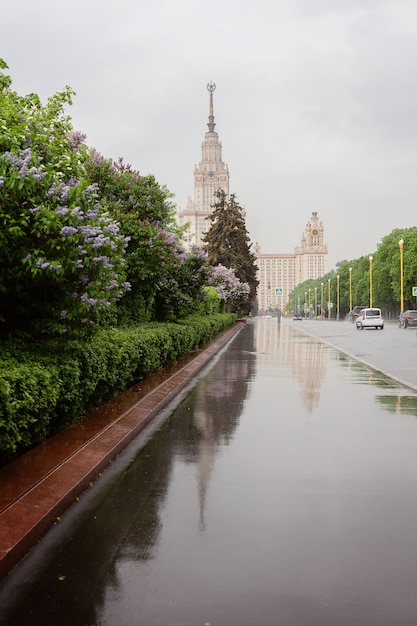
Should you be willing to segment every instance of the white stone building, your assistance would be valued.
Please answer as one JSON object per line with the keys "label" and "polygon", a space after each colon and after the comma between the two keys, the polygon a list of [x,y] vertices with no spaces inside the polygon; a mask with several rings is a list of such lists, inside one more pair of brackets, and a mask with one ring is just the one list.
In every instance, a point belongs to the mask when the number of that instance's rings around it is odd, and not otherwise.
{"label": "white stone building", "polygon": [[257,295],[259,312],[264,312],[270,309],[279,309],[283,310],[288,302],[289,295],[296,286],[308,279],[317,279],[328,272],[328,248],[324,241],[324,230],[322,222],[318,218],[317,212],[313,212],[311,218],[307,223],[302,237],[300,246],[296,247],[293,254],[262,254],[260,246],[256,242],[255,253],[257,258],[259,283]]}

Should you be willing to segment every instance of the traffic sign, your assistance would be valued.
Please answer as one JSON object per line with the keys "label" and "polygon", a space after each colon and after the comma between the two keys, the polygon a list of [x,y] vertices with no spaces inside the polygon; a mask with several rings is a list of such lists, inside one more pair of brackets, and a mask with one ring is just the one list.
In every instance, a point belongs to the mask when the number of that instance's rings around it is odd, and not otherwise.
{"label": "traffic sign", "polygon": [[412,289],[412,294],[413,296],[417,296],[417,286],[413,286]]}
{"label": "traffic sign", "polygon": [[275,294],[278,295],[282,295],[283,293],[283,288],[279,287],[276,287],[275,290]]}

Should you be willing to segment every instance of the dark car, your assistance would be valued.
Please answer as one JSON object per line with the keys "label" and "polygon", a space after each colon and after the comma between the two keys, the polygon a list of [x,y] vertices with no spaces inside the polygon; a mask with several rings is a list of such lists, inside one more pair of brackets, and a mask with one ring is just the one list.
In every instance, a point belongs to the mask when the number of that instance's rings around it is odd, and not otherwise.
{"label": "dark car", "polygon": [[400,314],[399,319],[399,327],[404,329],[410,326],[417,326],[417,310],[407,310]]}
{"label": "dark car", "polygon": [[367,307],[366,305],[362,306],[354,306],[350,314],[352,323],[353,322],[355,322],[360,312]]}

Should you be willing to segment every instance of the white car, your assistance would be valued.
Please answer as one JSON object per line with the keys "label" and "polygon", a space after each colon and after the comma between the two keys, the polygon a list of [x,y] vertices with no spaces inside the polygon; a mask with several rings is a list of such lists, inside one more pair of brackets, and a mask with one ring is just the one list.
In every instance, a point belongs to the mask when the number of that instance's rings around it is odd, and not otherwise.
{"label": "white car", "polygon": [[379,328],[382,330],[384,327],[384,320],[382,316],[381,310],[378,308],[363,308],[359,314],[356,319],[356,328],[362,330],[365,328],[373,328],[377,329]]}

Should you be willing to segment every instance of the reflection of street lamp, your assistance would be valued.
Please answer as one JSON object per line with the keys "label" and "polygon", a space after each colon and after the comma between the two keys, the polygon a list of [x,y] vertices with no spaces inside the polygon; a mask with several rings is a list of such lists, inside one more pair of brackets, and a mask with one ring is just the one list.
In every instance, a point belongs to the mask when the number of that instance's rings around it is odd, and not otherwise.
{"label": "reflection of street lamp", "polygon": [[337,275],[337,320],[339,320],[340,316],[340,277],[341,276]]}
{"label": "reflection of street lamp", "polygon": [[309,319],[311,319],[311,288],[309,288],[308,291],[308,299],[309,315]]}
{"label": "reflection of street lamp", "polygon": [[305,297],[304,302],[304,315],[306,318],[307,306],[307,291],[305,291],[304,294]]}
{"label": "reflection of street lamp", "polygon": [[323,305],[323,294],[324,284],[325,283],[321,282],[321,317],[323,320],[323,310],[324,312]]}
{"label": "reflection of street lamp", "polygon": [[352,310],[352,267],[350,267],[349,270],[349,307],[350,313]]}
{"label": "reflection of street lamp", "polygon": [[315,309],[314,316],[316,319],[317,315],[317,285],[315,288]]}
{"label": "reflection of street lamp", "polygon": [[369,256],[370,272],[369,278],[370,292],[370,308],[372,308],[373,304],[372,282],[372,265],[373,257],[371,256]]}
{"label": "reflection of street lamp", "polygon": [[404,242],[402,238],[399,242],[400,250],[400,286],[401,308],[401,313],[403,313],[404,309],[404,277],[403,256],[403,246]]}

